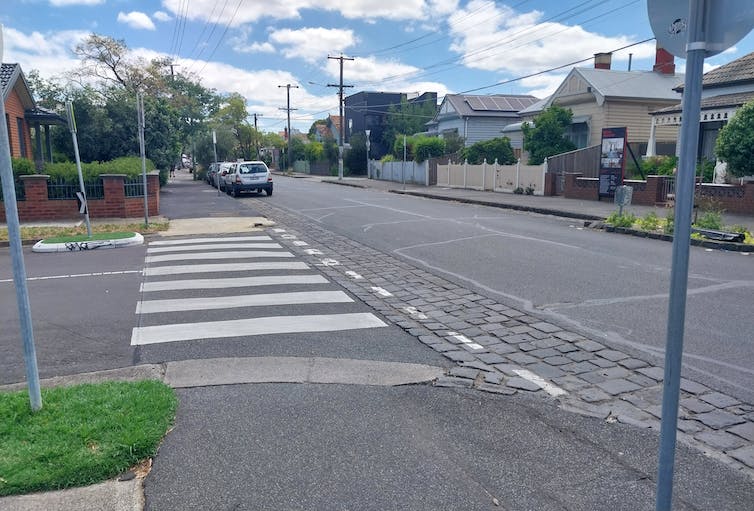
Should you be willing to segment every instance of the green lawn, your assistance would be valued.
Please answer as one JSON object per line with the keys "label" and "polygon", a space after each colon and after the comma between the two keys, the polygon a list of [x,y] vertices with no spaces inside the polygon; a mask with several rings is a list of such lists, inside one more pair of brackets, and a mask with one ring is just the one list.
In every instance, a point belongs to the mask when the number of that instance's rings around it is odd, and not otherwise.
{"label": "green lawn", "polygon": [[149,380],[138,382],[110,382],[99,384],[86,384],[42,390],[42,409],[36,413],[31,413],[28,392],[0,393],[0,496],[60,489],[91,484],[111,478],[155,454],[161,440],[173,423],[177,406],[177,399],[172,389],[158,381]]}
{"label": "green lawn", "polygon": [[[20,230],[22,240],[35,240],[68,236],[86,236],[87,231],[84,225],[73,227],[37,226],[32,227],[26,226],[22,226]],[[138,232],[143,235],[152,234],[169,229],[169,222],[150,223],[148,227],[143,223],[111,224],[91,224],[92,233],[134,232]],[[8,241],[8,236],[7,228],[0,228],[0,241]]]}
{"label": "green lawn", "polygon": [[93,233],[91,238],[86,235],[75,235],[52,237],[43,239],[41,243],[45,244],[75,242],[98,240],[110,240],[125,239],[134,237],[137,234],[134,232],[109,232],[105,233]]}

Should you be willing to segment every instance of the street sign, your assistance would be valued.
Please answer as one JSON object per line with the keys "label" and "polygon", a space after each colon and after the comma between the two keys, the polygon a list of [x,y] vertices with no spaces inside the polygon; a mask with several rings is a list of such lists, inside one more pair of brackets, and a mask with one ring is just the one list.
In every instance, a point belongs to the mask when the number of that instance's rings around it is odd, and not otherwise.
{"label": "street sign", "polygon": [[[705,58],[715,55],[734,45],[751,31],[754,20],[754,2],[750,0],[716,0],[707,2],[700,14],[704,19],[704,41],[693,41],[692,43],[704,43],[704,47],[694,49],[705,49]],[[686,59],[689,24],[690,0],[647,0],[648,17],[658,45],[677,57]]]}
{"label": "street sign", "polygon": [[81,214],[85,214],[87,210],[87,204],[86,199],[84,196],[81,192],[76,192],[76,194],[78,201],[80,205],[79,212]]}

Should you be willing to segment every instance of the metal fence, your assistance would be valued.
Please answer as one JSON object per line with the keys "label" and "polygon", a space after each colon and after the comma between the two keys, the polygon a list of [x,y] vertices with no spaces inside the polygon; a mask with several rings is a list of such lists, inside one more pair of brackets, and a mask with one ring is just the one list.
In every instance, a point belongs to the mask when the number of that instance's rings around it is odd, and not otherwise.
{"label": "metal fence", "polygon": [[128,178],[124,181],[124,191],[125,197],[143,197],[144,193],[143,176],[134,177]]}
{"label": "metal fence", "polygon": [[[79,184],[69,182],[63,179],[48,179],[47,186],[49,200],[69,200],[77,198],[76,193],[80,191]],[[104,199],[104,188],[102,180],[98,180],[84,183],[85,191],[87,199]]]}
{"label": "metal fence", "polygon": [[[14,183],[16,198],[17,201],[25,200],[25,190],[23,181],[19,180],[15,180]],[[0,187],[0,202],[4,201],[3,192],[2,187]]]}
{"label": "metal fence", "polygon": [[666,176],[661,182],[660,196],[660,200],[668,202],[674,201],[675,197],[675,183],[676,181],[675,176]]}

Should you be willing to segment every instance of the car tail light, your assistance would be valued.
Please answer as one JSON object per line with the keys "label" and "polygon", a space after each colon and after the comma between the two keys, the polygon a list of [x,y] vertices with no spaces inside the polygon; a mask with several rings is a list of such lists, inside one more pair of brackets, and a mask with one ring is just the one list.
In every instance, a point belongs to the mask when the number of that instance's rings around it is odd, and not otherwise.
{"label": "car tail light", "polygon": [[269,176],[267,180],[267,182],[272,182],[273,180],[272,176]]}
{"label": "car tail light", "polygon": [[237,175],[235,181],[236,183],[240,184],[242,182],[240,177],[241,176]]}

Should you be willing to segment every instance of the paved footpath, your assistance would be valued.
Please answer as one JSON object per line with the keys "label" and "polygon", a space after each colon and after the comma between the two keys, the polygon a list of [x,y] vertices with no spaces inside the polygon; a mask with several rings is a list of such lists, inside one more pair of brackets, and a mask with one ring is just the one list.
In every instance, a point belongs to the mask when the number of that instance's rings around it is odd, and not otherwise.
{"label": "paved footpath", "polygon": [[[435,385],[475,388],[487,392],[506,394],[521,392],[545,394],[558,399],[564,409],[660,431],[663,369],[660,361],[647,360],[597,342],[544,318],[469,291],[461,286],[411,265],[404,261],[347,239],[266,203],[254,207],[289,227],[302,239],[309,241],[316,252],[292,245],[288,248],[313,264],[323,266],[326,274],[402,328],[459,365]],[[678,440],[695,447],[754,478],[754,404],[743,402],[688,379],[682,379]],[[384,189],[401,188],[394,183],[350,179],[345,184]],[[472,200],[480,193],[497,196],[500,201],[512,200],[510,195],[463,190],[458,192]],[[449,192],[431,187],[417,187],[429,195]],[[359,269],[358,278],[343,269]],[[613,205],[591,206],[604,209]]]}

